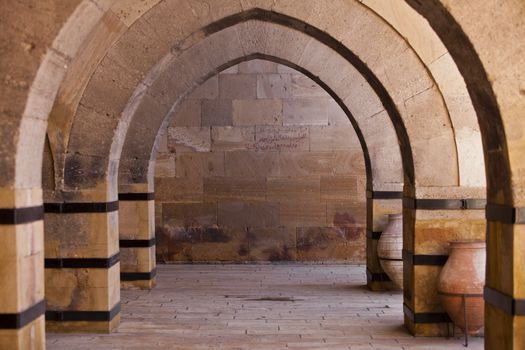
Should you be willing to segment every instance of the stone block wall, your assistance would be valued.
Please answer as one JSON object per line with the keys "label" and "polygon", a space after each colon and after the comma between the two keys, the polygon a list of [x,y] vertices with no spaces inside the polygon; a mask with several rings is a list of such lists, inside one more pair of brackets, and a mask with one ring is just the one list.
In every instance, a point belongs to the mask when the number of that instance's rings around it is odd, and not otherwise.
{"label": "stone block wall", "polygon": [[192,93],[173,114],[157,156],[155,181],[157,256],[158,262],[198,262],[291,261],[320,261],[361,262],[365,261],[366,181],[363,155],[358,139],[347,117],[337,104],[321,87],[304,75],[290,68],[269,61],[255,60],[239,64],[211,78]]}

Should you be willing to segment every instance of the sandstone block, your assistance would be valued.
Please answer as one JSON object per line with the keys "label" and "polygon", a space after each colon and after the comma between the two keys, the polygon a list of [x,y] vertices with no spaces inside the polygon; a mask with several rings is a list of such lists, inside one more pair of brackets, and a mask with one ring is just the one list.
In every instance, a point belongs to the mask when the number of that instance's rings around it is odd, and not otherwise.
{"label": "sandstone block", "polygon": [[256,126],[256,141],[253,145],[253,149],[260,151],[276,151],[283,152],[308,151],[310,147],[309,142],[309,131],[307,127],[303,126]]}
{"label": "sandstone block", "polygon": [[189,202],[202,201],[203,197],[203,178],[155,178],[156,200],[160,201],[179,202]]}
{"label": "sandstone block", "polygon": [[218,218],[219,226],[243,228],[252,227],[264,228],[269,227],[275,227],[279,226],[279,204],[275,202],[271,202],[261,201],[263,202],[220,201],[218,205]]}
{"label": "sandstone block", "polygon": [[348,122],[346,125],[326,126],[310,126],[310,151],[317,151],[346,150],[355,149],[361,152],[361,146],[353,128]]}
{"label": "sandstone block", "polygon": [[362,243],[357,245],[347,244],[347,239],[344,231],[337,228],[323,227],[299,227],[297,230],[297,256],[298,260],[307,261],[326,261],[328,256],[332,260],[343,260],[364,261],[364,235],[362,230],[361,234],[361,239]]}
{"label": "sandstone block", "polygon": [[168,118],[172,118],[170,120],[169,126],[173,127],[177,127],[188,126],[197,127],[201,126],[201,100],[197,99],[185,99],[174,111],[174,113]]}
{"label": "sandstone block", "polygon": [[253,144],[255,140],[255,127],[250,127],[212,127],[211,131],[212,143],[212,152],[234,150],[238,149],[243,150],[247,148],[253,148]]}
{"label": "sandstone block", "polygon": [[211,133],[209,127],[170,127],[168,130],[168,146],[171,151],[176,153],[187,152],[210,152],[211,148]]}
{"label": "sandstone block", "polygon": [[219,75],[219,95],[221,99],[255,99],[257,95],[257,75],[240,74],[236,75],[230,74],[225,74],[223,75]]}
{"label": "sandstone block", "polygon": [[215,225],[217,224],[217,202],[207,202],[205,203],[164,203],[162,212],[163,218],[163,224],[170,227],[199,227],[203,226],[205,227]]}
{"label": "sandstone block", "polygon": [[205,201],[211,201],[221,199],[231,199],[254,200],[264,200],[266,196],[266,183],[265,178],[259,177],[250,178],[242,177],[212,177],[204,179],[204,185]]}
{"label": "sandstone block", "polygon": [[280,222],[282,226],[324,226],[326,221],[326,203],[322,202],[305,202],[301,203],[293,202],[284,202],[280,204]]}
{"label": "sandstone block", "polygon": [[247,236],[249,248],[249,254],[247,259],[253,261],[292,261],[296,260],[296,232],[295,228],[285,227],[259,228],[254,228],[250,227],[247,231]]}
{"label": "sandstone block", "polygon": [[283,101],[283,125],[328,125],[328,117],[326,109],[327,102],[318,100],[320,99],[310,98],[303,98],[299,99],[291,99]]}
{"label": "sandstone block", "polygon": [[176,172],[178,177],[196,178],[210,176],[224,176],[224,153],[207,152],[209,153],[183,153],[176,156]]}
{"label": "sandstone block", "polygon": [[320,200],[320,176],[303,176],[301,177],[269,177],[267,180],[267,199],[283,202],[287,201],[298,202],[304,201],[319,202]]}
{"label": "sandstone block", "polygon": [[334,152],[296,152],[280,153],[280,170],[282,176],[317,175],[345,175],[362,174],[364,171],[364,160],[361,152],[357,153],[350,151],[336,151]]}
{"label": "sandstone block", "polygon": [[225,176],[238,177],[276,176],[279,175],[279,158],[278,154],[270,152],[266,152],[244,151],[239,150],[235,151],[230,151],[225,153]]}
{"label": "sandstone block", "polygon": [[320,181],[321,183],[321,199],[326,200],[348,200],[357,199],[357,176],[322,176]]}
{"label": "sandstone block", "polygon": [[219,94],[219,76],[215,75],[196,88],[188,97],[188,99],[214,99],[218,98]]}
{"label": "sandstone block", "polygon": [[277,73],[277,63],[265,60],[257,59],[239,63],[239,73]]}
{"label": "sandstone block", "polygon": [[291,75],[287,74],[265,74],[257,76],[257,99],[275,99],[292,98],[292,84]]}
{"label": "sandstone block", "polygon": [[158,154],[155,163],[155,177],[175,177],[175,156],[172,154]]}
{"label": "sandstone block", "polygon": [[233,110],[232,109],[232,101],[227,99],[215,99],[213,100],[203,100],[202,105],[202,126],[231,126],[233,122],[232,117]]}
{"label": "sandstone block", "polygon": [[292,87],[291,94],[293,98],[303,98],[318,97],[330,98],[327,92],[322,88],[315,82],[308,77],[302,74],[298,74],[291,74],[291,81]]}
{"label": "sandstone block", "polygon": [[[350,201],[327,201],[327,219],[326,226],[338,227],[343,230],[347,228],[364,228],[366,224],[366,205],[364,201],[360,202]],[[358,239],[354,236],[348,238]],[[353,232],[347,232],[350,234]]]}
{"label": "sandstone block", "polygon": [[273,100],[268,99],[264,100],[233,100],[233,124],[237,126],[258,125],[278,125],[282,124],[282,113],[283,105],[281,100]]}

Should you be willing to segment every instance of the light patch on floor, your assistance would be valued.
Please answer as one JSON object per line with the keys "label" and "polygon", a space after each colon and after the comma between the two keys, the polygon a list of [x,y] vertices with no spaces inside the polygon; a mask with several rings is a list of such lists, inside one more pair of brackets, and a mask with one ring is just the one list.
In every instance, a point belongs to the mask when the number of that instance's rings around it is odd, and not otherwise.
{"label": "light patch on floor", "polygon": [[[370,292],[365,287],[365,267],[361,265],[318,265],[280,264],[273,265],[158,265],[158,285],[153,291],[122,291],[122,322],[117,332],[108,335],[90,334],[86,335],[56,334],[47,334],[47,349],[54,349],[231,349],[386,349],[413,349],[430,350],[465,349],[460,338],[413,338],[403,327],[402,296],[400,292]],[[468,349],[483,349],[483,338],[472,338]]]}

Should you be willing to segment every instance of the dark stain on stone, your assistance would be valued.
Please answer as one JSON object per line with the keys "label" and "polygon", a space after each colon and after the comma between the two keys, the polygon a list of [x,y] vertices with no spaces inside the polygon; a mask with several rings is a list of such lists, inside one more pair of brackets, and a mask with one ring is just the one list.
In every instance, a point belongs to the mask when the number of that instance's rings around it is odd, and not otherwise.
{"label": "dark stain on stone", "polygon": [[354,218],[347,212],[341,213],[337,212],[334,216],[333,222],[334,226],[339,227],[346,227],[355,225],[356,222]]}
{"label": "dark stain on stone", "polygon": [[243,243],[242,243],[239,248],[238,251],[239,256],[247,256],[249,253],[249,248],[247,244]]}
{"label": "dark stain on stone", "polygon": [[248,299],[245,300],[254,301],[268,301],[287,302],[291,302],[300,301],[303,299],[296,299],[292,297],[260,297],[262,298]]}
{"label": "dark stain on stone", "polygon": [[297,237],[297,249],[303,251],[307,251],[313,249],[325,249],[329,247],[331,241],[333,241],[333,235],[327,229],[319,228],[308,228],[305,234]]}
{"label": "dark stain on stone", "polygon": [[220,243],[227,243],[231,241],[231,237],[226,234],[221,228],[215,226],[213,227],[209,227],[202,229],[201,230],[201,242]]}
{"label": "dark stain on stone", "polygon": [[278,247],[273,249],[271,248],[263,250],[263,252],[267,257],[268,255],[268,260],[273,262],[276,261],[288,261],[295,260],[293,256],[291,254],[291,249],[288,247]]}
{"label": "dark stain on stone", "polygon": [[362,228],[353,226],[355,227],[348,227],[344,229],[344,234],[346,239],[350,241],[354,241],[359,240],[363,232]]}

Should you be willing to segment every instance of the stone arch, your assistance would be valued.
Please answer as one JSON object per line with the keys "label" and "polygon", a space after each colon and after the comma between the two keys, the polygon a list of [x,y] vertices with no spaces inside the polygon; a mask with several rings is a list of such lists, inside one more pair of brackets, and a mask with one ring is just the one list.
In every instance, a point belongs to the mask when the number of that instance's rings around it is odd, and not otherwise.
{"label": "stone arch", "polygon": [[[485,68],[491,76],[498,76],[502,78],[496,86],[489,83],[483,85],[491,92],[498,91],[496,102],[492,101],[491,106],[491,111],[501,115],[501,120],[510,123],[506,129],[501,128],[497,133],[491,135],[490,130],[482,130],[484,135],[489,134],[495,138],[489,138],[490,143],[499,147],[489,148],[488,155],[492,161],[487,161],[487,172],[489,176],[489,198],[498,204],[502,204],[514,214],[522,201],[520,193],[523,186],[518,175],[520,167],[519,161],[520,137],[515,138],[510,148],[512,152],[512,168],[508,161],[507,147],[504,141],[506,137],[504,130],[521,130],[518,118],[514,117],[521,106],[520,89],[512,88],[508,100],[501,100],[505,90],[501,85],[507,83],[514,87],[511,73],[520,73],[523,68],[523,64],[515,50],[523,47],[519,45],[513,45],[508,41],[503,40],[499,47],[505,49],[515,47],[507,57],[514,57],[518,62],[511,67],[503,67],[499,61],[495,64],[490,63],[490,52],[494,52],[494,47],[487,48],[488,42],[493,43],[479,26],[486,22],[473,20],[477,14],[485,13],[490,15],[501,10],[501,5],[494,2],[483,4],[472,13],[472,8],[463,11],[455,12],[459,7],[468,5],[457,4],[446,10],[440,2],[435,1],[428,5],[424,5],[414,2],[414,6],[427,6],[424,16],[429,19],[433,16],[433,11],[442,12],[446,15],[452,13],[448,19],[452,18],[454,23],[459,24],[468,35],[467,39],[474,42],[475,50],[468,51],[475,56],[481,55],[479,64]],[[512,33],[521,33],[522,21],[518,16],[524,12],[521,4],[509,3],[502,8],[508,16],[505,24],[502,19],[497,22],[489,21],[499,28],[506,28],[509,23],[516,26]],[[461,70],[467,81],[469,76],[474,83],[476,74],[468,74],[467,63],[463,62]],[[471,96],[477,93],[483,96],[483,88],[469,86]],[[503,288],[509,294],[519,299],[520,294],[514,291],[514,286]],[[509,227],[494,225],[493,232],[509,231]],[[476,109],[478,115],[485,113],[479,110],[483,107],[482,100],[477,102]],[[443,39],[447,37],[445,30],[442,26],[438,31]],[[461,52],[455,52],[453,56],[457,62]],[[509,252],[497,251],[496,256],[504,255]],[[431,22],[436,27],[439,20],[434,18]],[[11,199],[11,187],[5,191]],[[505,266],[512,266],[513,262],[507,261]],[[512,214],[510,222],[515,223],[515,218]],[[498,189],[501,185],[501,191],[495,190],[491,193],[491,189]],[[517,230],[515,226],[511,226],[510,230]],[[511,318],[512,323],[517,319]],[[489,146],[485,143],[485,150]],[[486,119],[492,118],[489,114]],[[519,242],[515,236],[516,243],[521,243]],[[511,256],[515,256],[513,250]],[[516,275],[518,281],[520,275]],[[505,29],[500,32],[505,33]]]}

